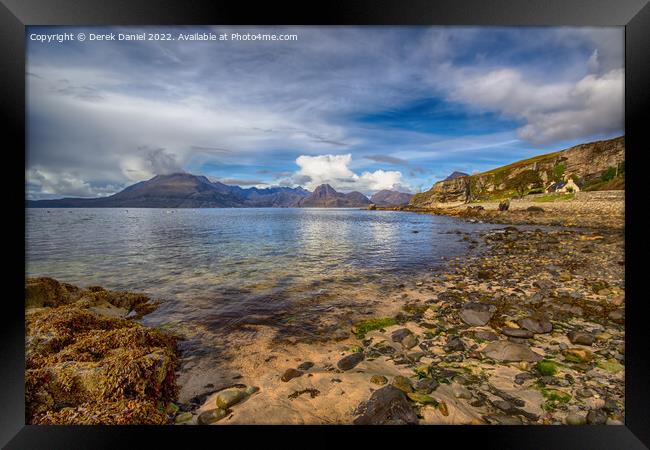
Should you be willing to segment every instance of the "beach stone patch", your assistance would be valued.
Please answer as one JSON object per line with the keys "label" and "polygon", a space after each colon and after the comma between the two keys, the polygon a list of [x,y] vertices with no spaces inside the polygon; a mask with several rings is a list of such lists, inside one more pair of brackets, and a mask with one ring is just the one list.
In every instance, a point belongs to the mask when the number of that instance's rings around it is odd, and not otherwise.
{"label": "beach stone patch", "polygon": [[594,343],[596,337],[592,334],[580,331],[572,331],[567,334],[569,341],[573,344],[577,344],[581,345],[590,346]]}
{"label": "beach stone patch", "polygon": [[533,337],[534,333],[528,330],[523,329],[519,328],[512,328],[506,327],[501,330],[503,334],[509,337],[524,339],[529,339]]}
{"label": "beach stone patch", "polygon": [[523,329],[528,330],[536,334],[544,334],[552,332],[553,327],[551,322],[545,319],[538,319],[529,317],[527,318],[521,319],[517,322],[519,326]]}
{"label": "beach stone patch", "polygon": [[354,419],[353,424],[358,425],[377,425],[400,424],[417,424],[418,420],[417,416],[412,406],[403,392],[390,385],[388,385],[373,392],[369,400],[362,402],[356,409],[354,414],[359,416]]}
{"label": "beach stone patch", "polygon": [[524,361],[531,362],[536,362],[542,360],[542,356],[534,352],[528,347],[526,345],[514,343],[507,341],[496,341],[488,344],[482,351],[483,354],[488,357],[499,361],[514,362]]}
{"label": "beach stone patch", "polygon": [[364,354],[360,352],[356,352],[351,354],[344,357],[338,361],[337,366],[340,370],[346,371],[351,369],[357,366],[360,362],[364,360]]}
{"label": "beach stone patch", "polygon": [[294,378],[296,378],[302,376],[304,372],[300,370],[290,368],[285,371],[281,377],[282,382],[287,382]]}
{"label": "beach stone patch", "polygon": [[217,409],[212,409],[205,411],[198,416],[197,421],[198,425],[209,425],[218,421],[222,419],[228,415],[227,411],[220,408],[215,408]]}
{"label": "beach stone patch", "polygon": [[189,421],[193,418],[193,414],[190,412],[182,412],[176,416],[175,419],[175,423],[179,424],[180,423],[188,422]]}

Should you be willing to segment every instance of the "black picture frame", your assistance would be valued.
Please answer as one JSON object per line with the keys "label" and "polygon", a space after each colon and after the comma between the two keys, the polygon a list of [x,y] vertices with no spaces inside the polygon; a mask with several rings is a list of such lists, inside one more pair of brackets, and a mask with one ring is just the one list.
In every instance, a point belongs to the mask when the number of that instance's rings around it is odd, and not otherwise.
{"label": "black picture frame", "polygon": [[[331,440],[345,444],[352,435],[380,441],[397,432],[410,440],[406,445],[452,445],[469,440],[488,448],[550,448],[629,449],[650,447],[650,399],[647,375],[650,369],[648,319],[645,310],[643,257],[647,249],[640,228],[644,226],[643,183],[643,154],[650,149],[647,130],[650,120],[650,7],[647,0],[438,0],[354,0],[282,5],[274,1],[256,5],[243,1],[97,0],[0,0],[0,43],[2,58],[0,66],[0,119],[6,130],[4,134],[5,224],[9,228],[5,283],[10,289],[4,299],[5,312],[0,330],[0,443],[8,449],[133,447],[144,437],[148,446],[185,446],[198,436],[221,446],[228,441],[218,433],[237,434],[233,443],[247,442],[254,433],[273,434],[288,445],[310,445]],[[24,411],[24,278],[25,249],[18,234],[24,232],[25,197],[19,186],[26,186],[21,164],[25,163],[25,25],[151,25],[205,24],[406,25],[625,26],[625,91],[626,179],[626,394],[625,426],[505,426],[399,427],[375,427],[371,431],[363,427],[164,427],[26,426]]]}

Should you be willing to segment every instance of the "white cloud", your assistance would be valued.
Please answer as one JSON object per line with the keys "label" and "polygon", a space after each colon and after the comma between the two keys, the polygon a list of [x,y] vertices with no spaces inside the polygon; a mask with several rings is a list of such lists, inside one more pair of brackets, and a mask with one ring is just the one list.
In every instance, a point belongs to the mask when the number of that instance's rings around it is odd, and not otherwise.
{"label": "white cloud", "polygon": [[369,193],[384,189],[409,189],[402,183],[402,174],[398,171],[391,171],[377,170],[373,172],[365,171],[360,175],[352,171],[349,166],[352,162],[352,154],[336,155],[327,154],[314,156],[302,155],[295,160],[300,169],[291,178],[294,185],[301,185],[311,191],[321,184],[330,184],[334,189],[344,191],[359,191],[365,193]]}
{"label": "white cloud", "polygon": [[615,69],[601,75],[589,74],[575,82],[550,82],[543,84],[529,79],[519,70],[507,68],[495,70],[485,74],[475,71],[458,71],[456,86],[451,90],[450,99],[464,103],[474,108],[498,111],[505,116],[521,120],[526,123],[518,130],[519,137],[532,143],[539,144],[597,134],[613,133],[623,129],[624,91],[624,69]]}

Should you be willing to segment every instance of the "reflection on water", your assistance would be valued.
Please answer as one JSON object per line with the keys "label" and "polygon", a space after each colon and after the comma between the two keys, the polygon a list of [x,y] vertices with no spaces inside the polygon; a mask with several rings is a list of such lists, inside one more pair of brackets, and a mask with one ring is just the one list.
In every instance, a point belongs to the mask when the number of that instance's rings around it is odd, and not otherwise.
{"label": "reflection on water", "polygon": [[176,210],[154,209],[27,209],[27,276],[49,276],[81,286],[100,285],[110,289],[142,291],[167,302],[146,320],[155,323],[170,321],[203,324],[210,328],[221,328],[240,323],[262,323],[300,314],[321,314],[323,310],[351,301],[351,291],[368,289],[379,284],[389,285],[407,274],[423,273],[437,266],[446,258],[459,254],[468,244],[447,231],[490,226],[467,224],[445,217],[394,212],[340,209],[192,209]]}

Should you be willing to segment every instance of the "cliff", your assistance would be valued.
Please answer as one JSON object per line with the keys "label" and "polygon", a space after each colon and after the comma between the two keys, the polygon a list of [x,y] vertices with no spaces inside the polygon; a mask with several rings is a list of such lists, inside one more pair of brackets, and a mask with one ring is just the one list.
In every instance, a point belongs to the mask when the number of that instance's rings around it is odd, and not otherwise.
{"label": "cliff", "polygon": [[624,135],[613,139],[593,142],[579,145],[560,151],[541,155],[477,174],[457,177],[438,182],[428,191],[414,195],[408,205],[419,208],[429,208],[444,205],[467,203],[471,201],[490,200],[520,196],[530,193],[540,193],[553,182],[566,181],[571,177],[582,190],[615,189],[624,187],[624,172],[625,146]]}

